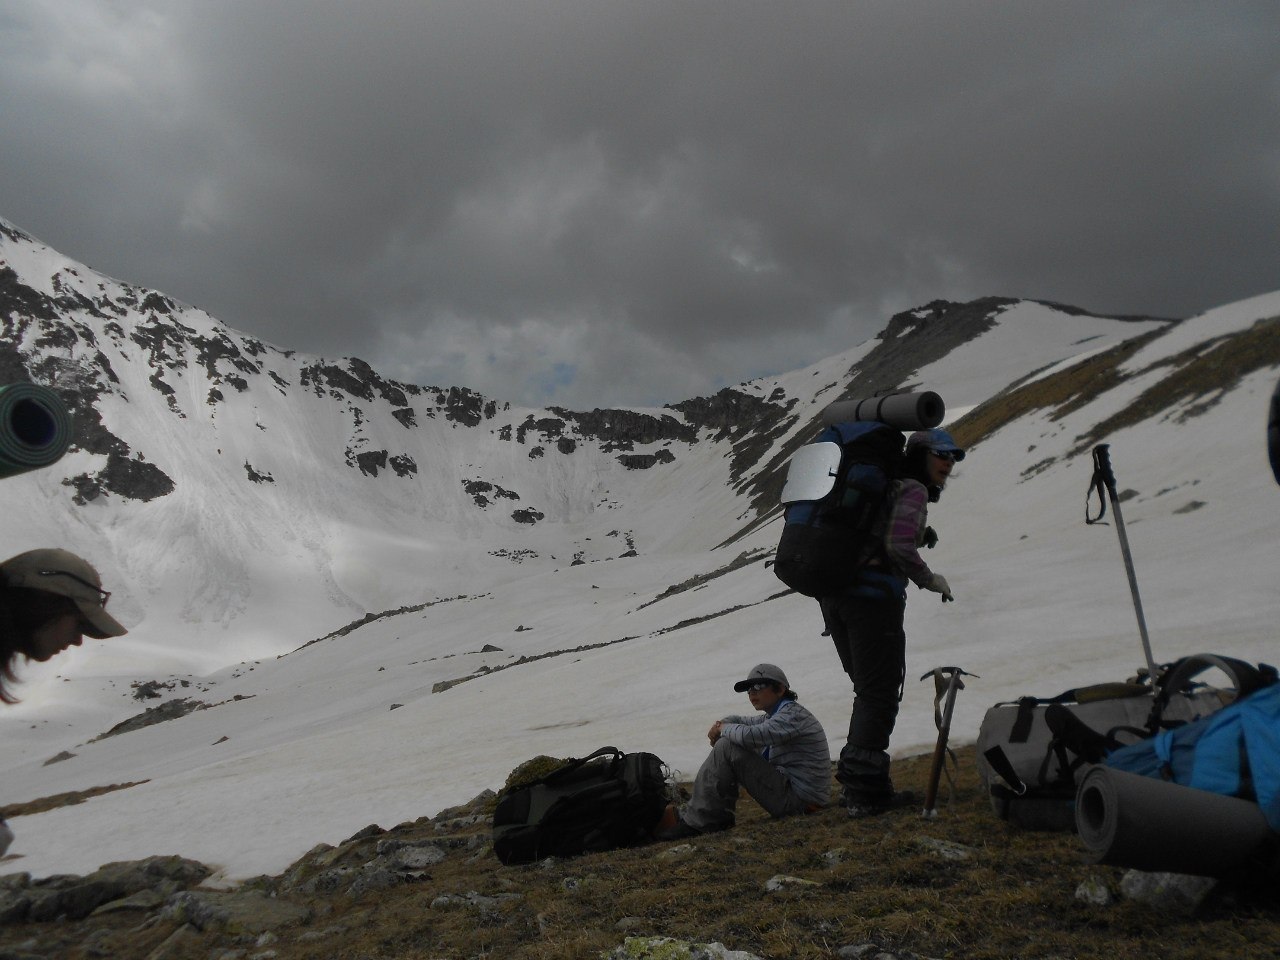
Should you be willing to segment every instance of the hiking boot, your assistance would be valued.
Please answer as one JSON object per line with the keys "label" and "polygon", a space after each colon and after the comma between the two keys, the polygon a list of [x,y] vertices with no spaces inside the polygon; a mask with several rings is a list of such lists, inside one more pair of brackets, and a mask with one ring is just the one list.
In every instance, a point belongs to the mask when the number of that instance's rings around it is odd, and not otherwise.
{"label": "hiking boot", "polygon": [[847,812],[850,819],[863,819],[880,815],[889,811],[915,805],[920,802],[920,798],[914,791],[905,790],[870,798],[865,797],[861,798],[846,797]]}
{"label": "hiking boot", "polygon": [[667,804],[660,818],[651,831],[651,835],[655,836],[661,831],[671,830],[679,820],[676,806],[673,804]]}

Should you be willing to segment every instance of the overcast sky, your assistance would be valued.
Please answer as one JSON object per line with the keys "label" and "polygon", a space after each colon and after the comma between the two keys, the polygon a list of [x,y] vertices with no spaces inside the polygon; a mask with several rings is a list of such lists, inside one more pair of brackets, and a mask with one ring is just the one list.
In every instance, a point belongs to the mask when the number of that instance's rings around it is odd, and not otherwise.
{"label": "overcast sky", "polygon": [[686,0],[0,0],[0,215],[87,266],[199,306],[233,327],[293,350],[366,359],[387,376],[420,384],[469,386],[501,401],[577,408],[675,402],[764,374],[795,369],[866,340],[894,313],[932,300],[1001,295],[1053,300],[1100,312],[1181,316],[1280,287],[1280,2],[1078,2]]}

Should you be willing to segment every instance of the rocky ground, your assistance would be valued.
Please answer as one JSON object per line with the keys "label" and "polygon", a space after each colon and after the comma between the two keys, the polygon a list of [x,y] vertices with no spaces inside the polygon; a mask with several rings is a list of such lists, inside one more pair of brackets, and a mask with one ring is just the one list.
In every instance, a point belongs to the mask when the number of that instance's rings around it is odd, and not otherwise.
{"label": "rocky ground", "polygon": [[[838,807],[793,820],[771,821],[749,800],[742,802],[738,827],[723,834],[508,868],[491,854],[492,792],[466,805],[387,829],[371,825],[337,846],[318,845],[280,876],[254,878],[232,889],[208,889],[209,867],[175,855],[105,866],[91,875],[33,878],[23,873],[0,874],[0,960],[111,958],[122,960],[314,960],[453,957],[703,957],[710,958],[873,957],[884,960],[918,957],[1274,957],[1280,954],[1280,892],[1273,875],[1235,883],[1129,872],[1085,863],[1077,837],[1016,831],[994,817],[978,789],[970,755],[962,754],[958,789],[939,817],[925,821],[912,809],[852,823]],[[922,786],[928,763],[922,758],[898,763],[900,785]]]}

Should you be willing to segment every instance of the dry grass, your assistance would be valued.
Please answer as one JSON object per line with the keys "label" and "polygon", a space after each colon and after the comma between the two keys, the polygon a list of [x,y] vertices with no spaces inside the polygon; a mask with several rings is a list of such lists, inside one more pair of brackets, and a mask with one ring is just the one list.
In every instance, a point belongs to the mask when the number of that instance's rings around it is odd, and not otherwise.
{"label": "dry grass", "polygon": [[[1181,423],[1208,410],[1246,375],[1260,369],[1280,366],[1280,317],[1259,319],[1251,328],[1236,335],[1202,344],[1138,373],[1167,372],[1124,409],[1092,426],[1077,438],[1067,457],[1076,456],[1119,430],[1158,416],[1173,416]],[[1122,382],[1121,365],[1165,330],[1158,330],[1120,344],[1057,373],[1011,389],[980,405],[953,425],[952,432],[960,446],[971,447],[1008,424],[1037,410],[1049,410],[1052,421],[1064,418]],[[1044,467],[1049,461],[1029,467],[1028,473]]]}
{"label": "dry grass", "polygon": [[[721,944],[769,958],[833,958],[841,945],[873,943],[885,950],[931,957],[1107,958],[1160,956],[1169,960],[1271,958],[1280,955],[1280,904],[1275,886],[1223,886],[1196,917],[1169,916],[1145,905],[1122,901],[1101,907],[1075,900],[1076,887],[1093,875],[1117,890],[1121,870],[1088,864],[1074,835],[1019,832],[995,818],[979,789],[970,748],[961,751],[957,794],[933,821],[909,809],[862,821],[850,821],[838,807],[805,817],[773,822],[745,798],[735,829],[684,843],[665,843],[519,867],[503,867],[483,845],[478,852],[455,850],[420,881],[350,899],[344,894],[309,897],[316,915],[309,927],[284,930],[269,947],[277,960],[383,960],[436,957],[553,960],[599,956],[631,936],[666,936]],[[96,942],[120,960],[144,960],[164,937],[166,924],[138,927],[137,920],[109,914],[64,931],[67,943],[84,943],[92,923],[105,928]],[[212,932],[193,937],[188,949],[169,949],[170,959],[217,957],[223,949],[246,949],[246,944]],[[897,762],[894,776],[899,785],[923,791],[928,757]],[[926,837],[961,844],[968,858],[949,861],[920,843]],[[361,864],[371,858],[376,838],[349,844],[338,863]],[[406,840],[436,836],[433,822],[425,819],[392,830]],[[814,885],[768,894],[764,885],[778,874],[812,881]],[[58,924],[28,924],[9,932],[44,941],[57,932]],[[488,907],[440,903],[437,898],[472,893],[494,898]],[[489,826],[483,822],[470,828],[486,840]],[[264,878],[260,884],[271,890],[277,878]],[[59,956],[89,956],[72,950]]]}
{"label": "dry grass", "polygon": [[[1116,889],[1121,871],[1087,864],[1075,836],[1018,832],[996,819],[979,791],[970,751],[964,751],[956,801],[928,822],[912,809],[852,823],[838,806],[804,818],[772,822],[750,800],[743,800],[736,829],[694,840],[690,848],[668,843],[522,867],[502,867],[489,855],[474,862],[443,865],[425,884],[403,887],[354,903],[336,902],[323,924],[348,926],[348,932],[312,946],[273,944],[280,958],[504,957],[546,960],[597,956],[630,935],[683,937],[776,958],[830,958],[843,945],[873,942],[884,949],[933,957],[1059,957],[1272,958],[1280,954],[1280,908],[1273,890],[1223,888],[1199,917],[1169,917],[1140,904],[1120,902],[1102,908],[1076,901],[1075,890],[1087,876],[1099,876]],[[436,895],[474,891],[489,895],[517,893],[521,896],[490,911],[429,906]],[[900,761],[894,774],[900,785],[923,790],[929,758]],[[926,837],[962,844],[969,859],[946,860],[920,843]],[[817,883],[782,894],[765,893],[765,883],[781,874]]]}
{"label": "dry grass", "polygon": [[53,795],[30,801],[16,803],[0,807],[0,819],[11,819],[22,816],[36,814],[66,806],[82,803],[91,798],[145,783],[150,781],[137,781],[103,786]]}

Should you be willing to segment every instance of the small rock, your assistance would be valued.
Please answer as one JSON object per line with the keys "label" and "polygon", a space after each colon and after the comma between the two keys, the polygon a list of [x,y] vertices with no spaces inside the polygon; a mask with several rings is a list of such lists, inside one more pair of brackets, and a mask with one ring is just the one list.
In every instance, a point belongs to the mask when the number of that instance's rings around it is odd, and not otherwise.
{"label": "small rock", "polygon": [[1121,879],[1121,892],[1128,899],[1148,904],[1162,910],[1170,911],[1189,916],[1199,909],[1218,885],[1218,881],[1212,878],[1163,872],[1149,872],[1130,870]]}
{"label": "small rock", "polygon": [[1075,892],[1075,899],[1079,901],[1097,906],[1107,906],[1113,902],[1113,897],[1110,889],[1104,878],[1095,874],[1087,877],[1080,883]]}
{"label": "small rock", "polygon": [[382,866],[376,866],[362,871],[347,891],[348,896],[358,897],[371,891],[385,889],[397,885],[402,882],[401,876]]}
{"label": "small rock", "polygon": [[807,888],[816,888],[822,885],[814,881],[792,876],[782,875],[775,875],[766,882],[765,887],[766,892],[777,893],[792,890],[801,890]]}
{"label": "small rock", "polygon": [[388,859],[388,864],[393,870],[408,871],[418,871],[430,866],[443,862],[446,858],[444,850],[433,844],[418,844],[410,846],[404,846],[394,851]]}
{"label": "small rock", "polygon": [[696,850],[696,846],[689,843],[680,843],[667,848],[655,856],[660,859],[674,859],[692,853]]}
{"label": "small rock", "polygon": [[386,832],[383,828],[376,824],[370,824],[353,835],[343,842],[343,846],[366,839],[384,834]]}
{"label": "small rock", "polygon": [[923,849],[935,853],[943,860],[956,861],[970,860],[976,852],[971,848],[948,840],[925,836],[916,837],[916,844]]}
{"label": "small rock", "polygon": [[163,942],[147,955],[146,960],[168,960],[187,956],[189,951],[199,940],[199,933],[191,924],[184,924],[177,929]]}
{"label": "small rock", "polygon": [[758,956],[744,951],[729,950],[722,943],[716,942],[699,944],[666,937],[640,938],[630,937],[610,953],[602,955],[607,960],[762,960]]}

